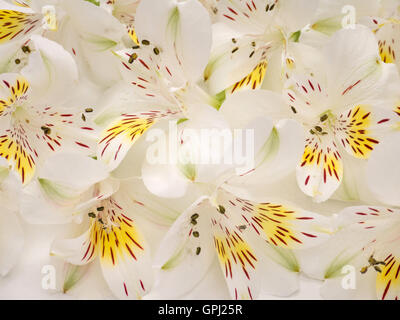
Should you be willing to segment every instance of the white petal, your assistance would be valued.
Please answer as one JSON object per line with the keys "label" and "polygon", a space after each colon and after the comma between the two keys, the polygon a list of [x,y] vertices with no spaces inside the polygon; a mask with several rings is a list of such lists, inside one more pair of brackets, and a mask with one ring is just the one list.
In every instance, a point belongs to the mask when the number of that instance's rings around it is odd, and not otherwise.
{"label": "white petal", "polygon": [[254,170],[235,179],[229,182],[230,185],[234,185],[241,186],[246,188],[252,186],[262,186],[271,185],[284,177],[294,171],[303,151],[302,145],[304,140],[303,128],[298,123],[293,120],[281,120],[274,126],[268,139],[264,141],[264,144],[257,154],[256,162],[257,166]]}
{"label": "white petal", "polygon": [[258,117],[264,116],[265,117],[269,117],[274,120],[280,120],[289,117],[292,113],[280,94],[271,91],[263,90],[257,90],[255,91],[244,91],[238,92],[228,97],[222,105],[220,111],[227,120],[232,128],[243,128],[251,121]]}
{"label": "white petal", "polygon": [[23,189],[21,196],[20,203],[21,216],[28,222],[32,224],[64,224],[72,221],[73,217],[73,205],[79,201],[79,192],[75,192],[72,190],[56,184],[52,184],[49,181],[41,182],[45,184],[45,188],[38,181],[34,181]]}
{"label": "white petal", "polygon": [[5,276],[11,269],[15,265],[18,260],[19,256],[22,252],[24,241],[24,234],[17,217],[15,213],[11,212],[2,207],[0,217],[0,276]]}
{"label": "white petal", "polygon": [[284,26],[286,31],[296,32],[296,31],[301,29],[311,21],[319,4],[319,0],[288,0],[278,4],[279,6],[278,19],[280,19],[280,23]]}
{"label": "white petal", "polygon": [[376,299],[375,286],[376,276],[373,272],[369,272],[363,275],[356,269],[355,280],[356,287],[353,289],[350,288],[346,289],[343,284],[348,282],[344,278],[347,273],[348,272],[344,272],[342,276],[336,278],[328,279],[325,281],[321,288],[321,292],[320,293],[323,299],[332,300],[372,300]]}
{"label": "white petal", "polygon": [[179,153],[182,157],[184,162],[179,165],[185,165],[188,161],[189,168],[184,167],[183,172],[188,169],[190,170],[190,163],[194,163],[195,175],[195,181],[208,183],[216,179],[226,170],[231,166],[229,155],[231,154],[232,148],[231,138],[233,137],[230,127],[223,115],[215,109],[206,105],[199,105],[187,111],[189,119],[178,126],[178,139]]}
{"label": "white petal", "polygon": [[73,58],[64,48],[57,43],[37,35],[33,35],[31,39],[37,51],[31,53],[28,64],[21,72],[29,81],[34,89],[35,97],[38,101],[43,101],[43,94],[46,93],[45,100],[46,104],[54,103],[54,101],[60,101],[60,97],[65,97],[66,90],[71,90],[75,84],[75,82],[78,78],[78,72],[77,67]]}
{"label": "white petal", "polygon": [[[199,2],[192,0],[184,2],[179,2],[170,0],[161,2],[154,0],[142,1],[137,8],[136,17],[136,32],[140,40],[148,40],[158,46],[165,50],[164,54],[169,56],[172,60],[177,59],[180,63],[170,62],[178,69],[181,62],[186,78],[195,81],[199,79],[207,63],[211,45],[211,25],[209,16],[206,10]],[[151,15],[151,19],[147,18]]]}
{"label": "white petal", "polygon": [[176,165],[161,164],[157,165],[149,165],[145,163],[142,168],[142,178],[145,185],[148,190],[152,193],[156,195],[161,197],[174,198],[178,198],[184,196],[188,187],[189,180],[183,175]]}
{"label": "white petal", "polygon": [[98,35],[104,38],[110,39],[116,42],[120,41],[125,32],[125,28],[113,15],[109,14],[104,10],[85,1],[72,0],[70,1],[66,1],[61,3],[75,27],[82,34],[84,34],[83,39],[87,41],[89,40],[84,36],[90,37],[90,35]]}
{"label": "white petal", "polygon": [[381,66],[377,42],[372,32],[366,27],[357,26],[355,29],[347,29],[341,30],[334,34],[329,43],[324,50],[328,62],[328,93],[332,103],[336,103],[341,107],[356,103],[367,96],[375,93],[372,89],[381,74]]}
{"label": "white petal", "polygon": [[89,157],[78,154],[66,153],[59,153],[47,159],[43,167],[38,173],[39,178],[50,180],[78,190],[84,190],[108,177],[108,170],[105,164],[100,161],[95,160]]}
{"label": "white petal", "polygon": [[178,6],[180,17],[180,28],[182,40],[181,45],[183,63],[187,77],[193,81],[197,80],[201,77],[208,62],[211,46],[211,22],[208,14],[198,1],[190,0],[177,5]]}
{"label": "white petal", "polygon": [[389,136],[378,145],[377,145],[368,162],[366,170],[367,180],[368,186],[371,191],[376,194],[379,200],[389,205],[399,206],[400,204],[399,194],[400,186],[400,169],[398,165],[398,159],[400,152],[400,133],[395,133]]}
{"label": "white petal", "polygon": [[264,263],[263,270],[263,278],[262,293],[266,293],[271,294],[276,296],[285,297],[291,295],[299,289],[299,276],[298,272],[292,272],[271,260],[269,259],[265,259],[268,260]]}
{"label": "white petal", "polygon": [[[215,255],[210,229],[211,223],[208,212],[210,206],[208,198],[204,197],[199,199],[179,217],[168,232],[161,244],[156,254],[154,266],[158,271],[156,284],[153,290],[159,295],[165,298],[171,299],[176,298],[188,292],[202,280],[211,265]],[[191,224],[191,216],[196,213],[199,215],[196,226]],[[199,231],[199,237],[192,236],[194,231]]]}
{"label": "white petal", "polygon": [[158,225],[170,225],[178,218],[180,214],[196,200],[198,196],[194,194],[190,193],[184,197],[177,199],[163,198],[156,196],[147,190],[141,179],[134,178],[124,181],[121,185],[119,192],[125,192],[133,202],[132,204],[136,209],[135,211],[137,215],[150,220]]}
{"label": "white petal", "polygon": [[69,239],[55,240],[51,247],[51,254],[56,256],[61,257],[70,263],[77,265],[82,265],[86,264],[94,259],[97,255],[97,251],[95,246],[90,243],[91,229],[89,229],[77,238]]}

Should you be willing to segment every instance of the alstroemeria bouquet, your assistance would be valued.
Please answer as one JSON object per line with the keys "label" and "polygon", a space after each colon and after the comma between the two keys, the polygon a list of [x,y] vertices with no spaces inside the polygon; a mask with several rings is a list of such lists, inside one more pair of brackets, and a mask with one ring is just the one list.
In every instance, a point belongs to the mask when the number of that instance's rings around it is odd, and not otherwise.
{"label": "alstroemeria bouquet", "polygon": [[[182,299],[261,299],[269,295],[290,296],[299,291],[300,280],[315,279],[323,298],[356,299],[398,299],[400,292],[400,17],[400,0],[0,0],[0,277],[0,297],[7,298],[50,294],[57,298]],[[32,278],[31,293],[16,290],[35,267],[43,279]]]}

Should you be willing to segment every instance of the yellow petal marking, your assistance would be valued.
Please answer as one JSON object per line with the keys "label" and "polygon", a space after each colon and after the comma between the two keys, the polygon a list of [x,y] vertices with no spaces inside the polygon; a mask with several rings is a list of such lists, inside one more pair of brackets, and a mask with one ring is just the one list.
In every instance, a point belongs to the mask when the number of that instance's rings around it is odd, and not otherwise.
{"label": "yellow petal marking", "polygon": [[102,261],[110,265],[114,265],[118,263],[118,259],[132,259],[137,260],[138,256],[143,249],[139,235],[134,225],[132,220],[124,216],[118,216],[117,218],[119,226],[112,226],[106,229],[103,229],[103,225],[97,221],[97,229],[100,230],[100,242],[99,253]]}
{"label": "yellow petal marking", "polygon": [[[295,219],[296,221],[296,215],[295,211],[278,204],[267,203],[263,204],[258,204],[255,210],[256,214],[251,218],[257,226],[261,228],[270,242],[277,246],[289,248],[293,248],[296,244],[300,244],[303,242],[295,236],[295,232],[293,230]],[[317,236],[306,233],[302,233],[312,238]],[[314,219],[311,217],[303,217],[303,219]]]}
{"label": "yellow petal marking", "polygon": [[[338,151],[328,147],[324,150],[320,148],[318,144],[314,145],[307,144],[305,147],[301,162],[301,167],[308,166],[314,166],[319,167],[322,163],[323,177],[323,182],[326,183],[329,177],[334,178],[340,181],[343,171],[342,165]],[[304,182],[307,186],[309,179],[309,175]]]}
{"label": "yellow petal marking", "polygon": [[92,219],[89,240],[87,243],[87,247],[81,260],[84,261],[84,260],[88,261],[98,254],[101,260],[108,265],[114,266],[122,262],[126,259],[132,259],[137,260],[139,256],[144,250],[142,244],[142,240],[132,220],[128,217],[118,211],[120,207],[111,199],[111,205],[106,205],[104,209],[108,212],[100,218],[98,217]]}
{"label": "yellow petal marking", "polygon": [[386,63],[395,63],[396,57],[395,52],[392,47],[391,43],[385,40],[379,40],[378,43],[379,47],[379,51],[382,61]]}
{"label": "yellow petal marking", "polygon": [[[389,292],[394,290],[394,292],[398,292],[400,288],[400,260],[396,257],[391,254],[383,261],[387,264],[380,270],[382,271],[377,273],[376,282],[376,287],[378,298],[383,300],[387,298]],[[391,298],[398,299],[397,295]]]}
{"label": "yellow petal marking", "polygon": [[41,25],[41,15],[35,14],[25,13],[17,11],[9,10],[0,10],[0,44],[7,42],[11,40],[28,34],[36,28]]}
{"label": "yellow petal marking", "polygon": [[[123,143],[129,144],[133,144],[143,135],[145,131],[153,125],[156,121],[154,117],[139,117],[135,115],[126,115],[112,123],[103,133],[99,144],[105,144],[105,145],[102,151],[102,155],[112,141],[117,138],[123,137],[124,139]],[[118,152],[115,155],[115,159],[117,158]]]}
{"label": "yellow petal marking", "polygon": [[139,45],[139,41],[137,36],[135,30],[132,25],[128,25],[127,27],[128,31],[128,33],[133,42],[137,45]]}
{"label": "yellow petal marking", "polygon": [[35,171],[35,163],[32,156],[28,153],[27,149],[23,147],[20,143],[6,135],[0,136],[0,157],[5,158],[8,162],[13,164],[13,169],[18,172],[21,178],[22,183],[24,184],[30,181],[34,175]]}
{"label": "yellow petal marking", "polygon": [[[229,279],[238,278],[235,274],[235,270],[242,270],[245,276],[249,280],[251,280],[250,269],[255,270],[257,265],[258,261],[254,252],[248,243],[235,231],[230,232],[227,228],[224,228],[213,219],[212,222],[214,226],[219,227],[221,232],[214,236],[214,244],[222,270],[226,278]],[[237,287],[235,290],[235,299],[253,299],[250,287],[247,287],[247,292],[238,292]]]}
{"label": "yellow petal marking", "polygon": [[0,116],[3,115],[4,111],[8,108],[23,100],[26,100],[27,96],[27,92],[29,88],[29,84],[25,78],[19,77],[18,79],[17,77],[15,84],[11,85],[7,82],[3,80],[3,84],[10,90],[10,96],[4,100],[0,99]]}
{"label": "yellow petal marking", "polygon": [[[341,140],[342,145],[355,157],[361,159],[365,159],[369,158],[371,152],[379,142],[376,138],[372,136],[369,129],[371,125],[371,110],[367,106],[359,105],[350,110],[347,114],[342,114],[338,120],[340,125],[336,129],[345,133]],[[378,124],[388,120],[382,119]]]}
{"label": "yellow petal marking", "polygon": [[261,86],[262,83],[266,73],[267,65],[267,61],[261,61],[249,74],[229,88],[228,90],[231,94],[238,90],[245,88],[256,89]]}
{"label": "yellow petal marking", "polygon": [[400,115],[400,101],[396,107],[395,107],[394,111],[399,117]]}

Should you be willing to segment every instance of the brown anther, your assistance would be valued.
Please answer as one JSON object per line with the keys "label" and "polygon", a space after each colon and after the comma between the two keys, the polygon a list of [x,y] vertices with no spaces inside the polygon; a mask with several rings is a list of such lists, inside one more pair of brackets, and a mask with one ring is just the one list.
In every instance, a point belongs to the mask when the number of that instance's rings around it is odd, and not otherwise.
{"label": "brown anther", "polygon": [[29,47],[27,46],[22,46],[22,48],[21,48],[24,53],[30,53],[31,51]]}
{"label": "brown anther", "polygon": [[50,128],[46,126],[42,126],[41,129],[41,131],[42,129],[45,135],[49,135],[51,133],[51,129]]}
{"label": "brown anther", "polygon": [[320,121],[323,122],[327,120],[328,119],[328,115],[326,114],[325,114],[320,117]]}
{"label": "brown anther", "polygon": [[383,271],[379,268],[381,267],[375,266],[374,267],[374,268],[377,272],[381,273]]}
{"label": "brown anther", "polygon": [[128,62],[131,64],[137,59],[138,55],[135,53],[133,53],[129,58]]}
{"label": "brown anther", "polygon": [[362,267],[360,271],[363,275],[364,274],[367,272],[368,268],[369,267]]}

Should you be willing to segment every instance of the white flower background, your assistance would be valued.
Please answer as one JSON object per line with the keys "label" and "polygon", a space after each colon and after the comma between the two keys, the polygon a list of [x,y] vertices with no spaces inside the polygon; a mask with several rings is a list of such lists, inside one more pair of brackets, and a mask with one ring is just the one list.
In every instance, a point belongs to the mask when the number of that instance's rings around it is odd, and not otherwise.
{"label": "white flower background", "polygon": [[[0,0],[0,299],[399,299],[400,285],[400,0]],[[167,134],[163,144],[169,160],[183,150],[188,154],[212,154],[219,161],[230,148],[195,144],[185,132],[250,130],[253,134],[254,162],[244,170],[234,163],[183,161],[150,162],[148,157],[154,146],[148,136],[156,130]],[[167,130],[175,124],[176,136]]]}

